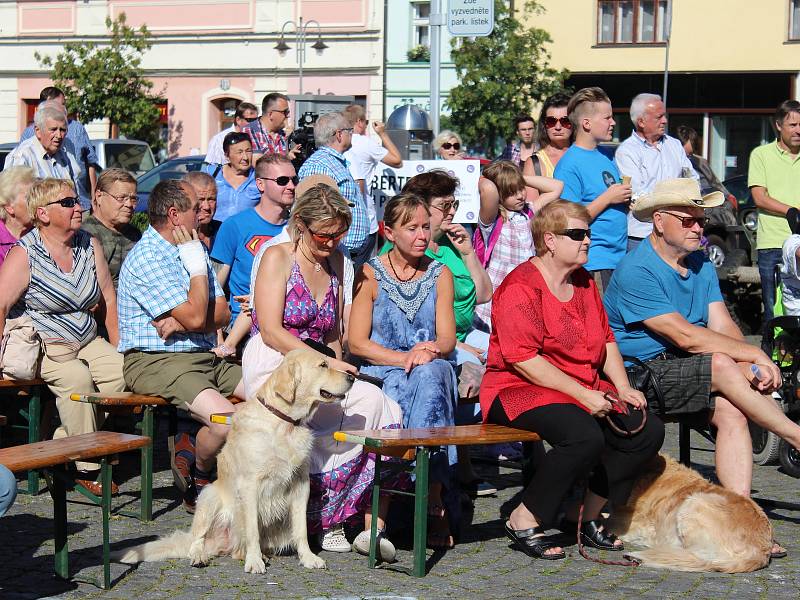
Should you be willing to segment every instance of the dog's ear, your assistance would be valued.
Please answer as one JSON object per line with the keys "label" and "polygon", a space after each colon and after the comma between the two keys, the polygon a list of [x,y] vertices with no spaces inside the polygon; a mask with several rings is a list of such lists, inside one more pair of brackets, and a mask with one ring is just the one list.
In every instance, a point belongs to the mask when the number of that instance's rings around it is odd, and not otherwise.
{"label": "dog's ear", "polygon": [[294,356],[287,356],[270,378],[273,392],[288,404],[293,404],[295,400],[296,386],[296,373],[298,365]]}

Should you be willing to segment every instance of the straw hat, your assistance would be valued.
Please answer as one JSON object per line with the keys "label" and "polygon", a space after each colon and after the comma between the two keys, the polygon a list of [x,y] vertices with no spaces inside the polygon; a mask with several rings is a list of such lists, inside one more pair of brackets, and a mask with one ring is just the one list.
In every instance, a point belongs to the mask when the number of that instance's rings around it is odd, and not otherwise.
{"label": "straw hat", "polygon": [[656,183],[652,191],[641,195],[632,206],[632,212],[638,220],[648,222],[652,221],[653,212],[666,207],[697,207],[705,209],[716,207],[722,205],[725,199],[723,193],[716,191],[701,196],[700,186],[697,180],[690,178],[676,178],[663,180]]}

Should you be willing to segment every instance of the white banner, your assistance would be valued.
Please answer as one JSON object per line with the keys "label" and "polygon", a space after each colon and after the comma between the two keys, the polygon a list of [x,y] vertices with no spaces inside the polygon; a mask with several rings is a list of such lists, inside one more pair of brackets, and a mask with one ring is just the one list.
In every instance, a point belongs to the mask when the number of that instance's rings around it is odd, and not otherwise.
{"label": "white banner", "polygon": [[380,163],[377,168],[370,184],[372,199],[375,203],[377,219],[382,222],[384,206],[389,199],[401,191],[406,182],[411,178],[421,173],[438,169],[446,171],[450,175],[459,179],[459,183],[454,196],[459,202],[459,208],[454,218],[454,222],[463,223],[476,223],[480,203],[479,199],[478,182],[480,175],[480,164],[478,160],[454,160],[450,161],[434,160],[414,161],[404,161],[402,168],[393,168]]}

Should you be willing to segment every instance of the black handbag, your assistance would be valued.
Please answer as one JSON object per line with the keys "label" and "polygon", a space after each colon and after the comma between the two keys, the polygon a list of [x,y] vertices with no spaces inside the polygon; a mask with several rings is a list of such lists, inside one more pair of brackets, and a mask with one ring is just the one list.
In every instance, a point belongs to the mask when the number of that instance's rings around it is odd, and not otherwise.
{"label": "black handbag", "polygon": [[[648,364],[635,357],[623,356],[623,360],[632,364],[626,367],[626,371],[629,383],[632,387],[643,393],[652,409],[652,401],[654,397],[658,404],[658,413],[663,416],[666,408],[662,391],[660,387],[659,383]],[[650,390],[653,391],[651,396]]]}

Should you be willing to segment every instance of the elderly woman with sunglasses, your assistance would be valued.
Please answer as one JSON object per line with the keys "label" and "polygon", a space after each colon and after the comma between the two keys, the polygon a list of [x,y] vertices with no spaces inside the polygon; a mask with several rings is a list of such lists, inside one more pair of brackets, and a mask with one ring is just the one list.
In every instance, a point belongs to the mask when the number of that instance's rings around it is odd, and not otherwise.
{"label": "elderly woman with sunglasses", "polygon": [[[295,202],[287,228],[291,241],[272,245],[265,251],[258,264],[252,292],[254,308],[252,313],[253,333],[243,353],[243,379],[246,397],[251,397],[279,365],[288,351],[301,348],[315,350],[330,368],[356,373],[355,367],[342,360],[342,337],[344,258],[338,246],[350,226],[352,217],[349,204],[334,187],[318,183],[305,191]],[[370,491],[374,473],[374,457],[365,452],[362,446],[335,442],[332,435],[336,430],[399,428],[401,417],[400,407],[374,385],[357,380],[342,402],[320,406],[309,424],[316,435],[310,468],[311,493],[308,503],[308,528],[310,533],[319,533],[322,550],[344,552],[352,549],[342,529],[345,522],[365,513],[365,529],[353,541],[353,548],[362,553],[369,553],[369,532],[372,517],[378,518],[378,530],[383,531],[388,502],[383,500],[377,516],[369,511]],[[382,560],[393,561],[396,549],[382,534],[379,551]]]}
{"label": "elderly woman with sunglasses", "polygon": [[[48,178],[34,182],[27,194],[27,207],[35,226],[11,249],[0,272],[0,335],[10,319],[22,316],[29,318],[44,344],[44,355],[41,361],[41,376],[55,396],[61,424],[54,434],[55,439],[96,431],[101,420],[92,404],[70,401],[70,393],[99,391],[105,393],[123,391],[122,356],[116,349],[118,338],[116,294],[100,242],[81,229],[81,208],[71,180]],[[78,482],[95,494],[102,493],[101,485],[89,474],[100,467],[94,463],[75,463],[79,471]],[[96,315],[103,315],[109,341],[97,336]]]}
{"label": "elderly woman with sunglasses", "polygon": [[523,174],[527,176],[539,175],[552,178],[557,163],[572,143],[573,137],[572,125],[567,115],[567,108],[570,96],[563,93],[556,93],[545,100],[540,113],[537,128],[537,142],[541,148],[523,165]]}
{"label": "elderly woman with sunglasses", "polygon": [[433,149],[437,154],[436,159],[447,160],[456,160],[463,159],[465,154],[462,150],[463,146],[462,140],[458,133],[450,130],[442,130],[434,140],[432,145]]}
{"label": "elderly woman with sunglasses", "polygon": [[253,150],[250,136],[243,132],[231,132],[224,137],[223,144],[223,151],[228,163],[223,166],[217,165],[209,165],[208,171],[215,180],[217,192],[217,207],[214,220],[221,223],[231,216],[256,205],[261,195],[255,181],[255,170],[253,164]]}
{"label": "elderly woman with sunglasses", "polygon": [[[590,214],[582,205],[558,200],[544,207],[533,220],[533,238],[537,255],[513,269],[493,295],[492,328],[486,374],[482,382],[480,400],[484,421],[536,432],[553,447],[541,461],[534,476],[505,525],[506,534],[518,549],[536,558],[554,560],[566,557],[561,547],[544,537],[546,529],[553,525],[563,500],[574,483],[588,477],[581,536],[585,544],[615,552],[623,549],[622,543],[605,528],[599,514],[606,504],[624,504],[636,478],[663,442],[663,424],[651,414],[642,430],[629,437],[613,431],[605,417],[610,415],[622,430],[634,431],[642,421],[644,413],[634,409],[627,415],[618,409],[624,404],[645,411],[645,397],[629,385],[626,372],[597,289],[590,275],[582,267],[588,260]],[[569,510],[561,528],[574,535],[577,529],[577,510]]]}

